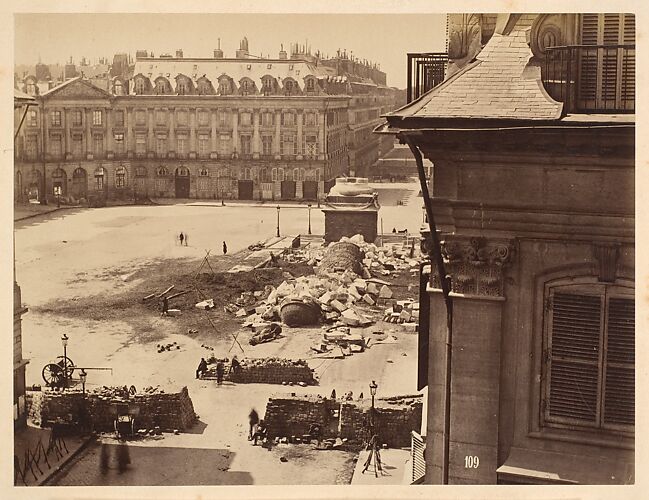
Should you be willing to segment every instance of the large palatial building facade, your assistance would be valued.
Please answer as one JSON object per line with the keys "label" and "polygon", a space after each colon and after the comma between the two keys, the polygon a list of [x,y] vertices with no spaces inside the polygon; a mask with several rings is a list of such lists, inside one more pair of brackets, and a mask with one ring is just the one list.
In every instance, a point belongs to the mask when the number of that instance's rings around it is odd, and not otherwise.
{"label": "large palatial building facade", "polygon": [[[214,58],[184,58],[182,52],[156,57],[140,51],[130,75],[112,77],[108,91],[79,76],[37,95],[39,109],[30,110],[16,144],[15,191],[18,201],[59,197],[75,199],[136,199],[158,197],[226,199],[315,199],[323,197],[336,176],[349,173],[361,175],[391,146],[392,140],[370,133],[380,120],[379,116],[399,106],[403,93],[385,85],[386,77],[375,65],[346,58],[345,53],[323,61],[303,48],[293,47],[290,57],[282,50],[278,59],[251,58],[245,38],[234,58],[226,59],[220,50],[214,50]],[[34,77],[25,77],[23,90],[29,92]]]}

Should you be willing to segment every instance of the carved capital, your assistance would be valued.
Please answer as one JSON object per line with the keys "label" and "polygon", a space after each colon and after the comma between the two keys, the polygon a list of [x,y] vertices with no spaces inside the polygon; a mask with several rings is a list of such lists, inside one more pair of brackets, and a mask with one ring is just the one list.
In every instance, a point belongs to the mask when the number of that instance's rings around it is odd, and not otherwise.
{"label": "carved capital", "polygon": [[[500,297],[504,296],[503,269],[512,263],[515,250],[514,241],[510,240],[487,239],[483,237],[447,237],[441,244],[447,274],[451,276],[451,291],[460,294]],[[441,288],[437,273],[431,273],[431,286]]]}

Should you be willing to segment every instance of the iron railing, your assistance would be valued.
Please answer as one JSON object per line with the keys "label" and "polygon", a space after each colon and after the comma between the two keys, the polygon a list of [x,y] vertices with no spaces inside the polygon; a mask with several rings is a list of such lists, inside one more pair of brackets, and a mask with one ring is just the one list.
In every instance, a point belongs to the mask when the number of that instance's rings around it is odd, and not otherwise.
{"label": "iron railing", "polygon": [[408,103],[416,99],[426,92],[438,85],[444,80],[448,58],[447,53],[407,53],[408,64],[407,83],[407,101]]}
{"label": "iron railing", "polygon": [[635,113],[635,45],[570,45],[546,48],[546,57],[542,75],[544,87],[553,99],[564,102],[564,113]]}

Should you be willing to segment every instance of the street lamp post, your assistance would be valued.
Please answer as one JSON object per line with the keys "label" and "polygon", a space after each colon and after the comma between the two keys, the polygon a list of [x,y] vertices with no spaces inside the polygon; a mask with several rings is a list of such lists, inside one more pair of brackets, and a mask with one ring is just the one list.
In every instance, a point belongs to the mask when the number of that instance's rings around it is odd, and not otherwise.
{"label": "street lamp post", "polygon": [[371,420],[372,432],[374,432],[374,427],[375,421],[374,423],[375,404],[374,406],[375,397],[377,390],[378,386],[374,380],[373,379],[369,386],[371,397]]}
{"label": "street lamp post", "polygon": [[373,379],[369,386],[371,397],[371,401],[370,438],[367,445],[368,455],[363,468],[362,473],[366,472],[372,462],[373,462],[374,466],[375,477],[378,477],[379,472],[383,475],[382,465],[380,456],[378,435],[375,429],[375,422],[374,411],[375,413],[374,400],[378,386]]}
{"label": "street lamp post", "polygon": [[311,225],[311,211],[312,205],[310,204],[307,205],[308,209],[308,235],[310,235],[312,234]]}
{"label": "street lamp post", "polygon": [[280,237],[280,207],[279,205],[276,207],[277,211],[277,228],[276,236],[279,237]]}
{"label": "street lamp post", "polygon": [[67,376],[68,378],[67,367],[67,347],[68,341],[69,339],[65,333],[61,336],[61,340],[64,352],[64,356],[63,360],[64,364],[63,370],[64,380],[64,388],[68,388],[68,383]]}
{"label": "street lamp post", "polygon": [[84,399],[85,397],[85,385],[87,377],[87,374],[84,369],[81,369],[79,376],[82,383],[82,392]]}

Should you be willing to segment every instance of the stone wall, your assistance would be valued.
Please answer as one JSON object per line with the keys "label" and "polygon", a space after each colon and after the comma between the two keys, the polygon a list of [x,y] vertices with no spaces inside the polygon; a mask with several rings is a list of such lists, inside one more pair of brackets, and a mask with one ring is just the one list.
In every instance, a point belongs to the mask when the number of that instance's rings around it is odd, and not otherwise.
{"label": "stone wall", "polygon": [[[276,358],[245,358],[240,361],[241,367],[236,374],[231,372],[226,375],[224,379],[237,383],[259,383],[278,384],[287,383],[297,384],[301,382],[308,385],[316,385],[317,381],[314,375],[313,369],[310,368],[305,360],[291,360]],[[208,375],[210,379],[215,376],[215,370],[211,369]]]}
{"label": "stone wall", "polygon": [[357,234],[363,235],[365,241],[371,243],[375,241],[377,236],[377,227],[378,211],[374,210],[339,210],[322,210],[325,214],[325,233],[324,237],[326,242],[338,241],[344,236],[351,237]]}
{"label": "stone wall", "polygon": [[[94,429],[101,432],[108,432],[114,430],[113,423],[117,415],[129,413],[134,415],[137,428],[149,429],[158,426],[163,430],[170,431],[175,429],[184,430],[191,427],[195,421],[194,406],[185,386],[179,392],[169,393],[164,392],[138,393],[127,398],[99,393],[87,393],[85,399],[85,409]],[[47,426],[53,424],[77,425],[83,419],[84,405],[84,397],[81,391],[69,390],[64,392],[54,391],[33,392],[29,414],[33,423],[40,426]]]}
{"label": "stone wall", "polygon": [[[283,394],[272,396],[268,401],[264,418],[267,425],[269,438],[278,437],[302,436],[307,434],[311,424],[316,423],[321,427],[321,437],[325,439],[338,437],[345,438],[355,442],[362,442],[366,437],[367,428],[371,414],[371,402],[370,398],[359,401],[345,401],[341,399],[330,399],[312,395],[304,395]],[[381,443],[385,443],[390,447],[410,447],[410,432],[415,429],[418,433],[421,427],[422,409],[422,396],[417,395],[375,399],[375,423]]]}

